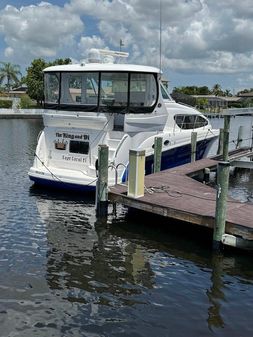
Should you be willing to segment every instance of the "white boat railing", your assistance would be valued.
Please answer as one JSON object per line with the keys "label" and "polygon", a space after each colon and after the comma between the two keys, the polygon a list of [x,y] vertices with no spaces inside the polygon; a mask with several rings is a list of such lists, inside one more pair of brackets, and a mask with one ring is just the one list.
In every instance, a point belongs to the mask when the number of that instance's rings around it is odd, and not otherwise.
{"label": "white boat railing", "polygon": [[208,117],[210,118],[215,117],[222,117],[226,115],[232,116],[249,115],[253,115],[253,107],[248,107],[246,108],[232,108],[224,109],[219,112],[204,112],[203,114]]}

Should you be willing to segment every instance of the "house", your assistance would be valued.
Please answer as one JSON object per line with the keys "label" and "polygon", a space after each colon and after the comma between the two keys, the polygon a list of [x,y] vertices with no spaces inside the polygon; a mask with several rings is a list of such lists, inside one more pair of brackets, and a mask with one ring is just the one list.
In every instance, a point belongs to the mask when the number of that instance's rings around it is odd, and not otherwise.
{"label": "house", "polygon": [[22,86],[16,88],[9,91],[8,94],[9,97],[19,98],[24,95],[26,95],[27,91],[27,86],[22,85]]}
{"label": "house", "polygon": [[[210,111],[219,112],[220,110],[238,106],[239,105],[237,104],[242,102],[242,98],[237,96],[225,96],[205,95],[191,95],[196,99],[197,105],[201,105],[201,108],[207,109]],[[206,103],[203,103],[205,99]]]}

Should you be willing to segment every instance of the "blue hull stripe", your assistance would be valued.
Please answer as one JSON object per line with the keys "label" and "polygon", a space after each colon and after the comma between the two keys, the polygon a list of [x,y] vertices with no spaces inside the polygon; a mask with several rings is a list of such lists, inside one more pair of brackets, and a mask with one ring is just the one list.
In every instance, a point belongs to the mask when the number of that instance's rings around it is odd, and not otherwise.
{"label": "blue hull stripe", "polygon": [[44,187],[58,189],[68,190],[80,192],[84,192],[95,191],[95,186],[86,185],[82,185],[70,183],[66,183],[61,181],[54,181],[47,179],[39,178],[30,176],[30,180],[34,182],[36,184]]}
{"label": "blue hull stripe", "polygon": [[[165,170],[171,168],[189,163],[191,160],[191,143],[183,146],[174,148],[166,151],[163,151],[161,161],[161,170]],[[197,143],[196,152],[196,160],[202,159],[206,151],[209,144],[214,139],[207,139]],[[154,155],[149,155],[151,156],[146,157],[145,168],[145,174],[147,175],[153,173]],[[128,167],[122,176],[122,181],[125,182],[128,174]]]}

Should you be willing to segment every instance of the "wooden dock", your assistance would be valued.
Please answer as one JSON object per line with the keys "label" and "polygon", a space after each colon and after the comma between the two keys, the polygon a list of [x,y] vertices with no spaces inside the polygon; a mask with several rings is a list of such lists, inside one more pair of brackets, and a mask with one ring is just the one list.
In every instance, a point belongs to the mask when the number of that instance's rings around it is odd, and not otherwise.
{"label": "wooden dock", "polygon": [[[110,188],[109,195],[110,202],[117,202],[129,207],[141,210],[190,223],[206,227],[213,229],[215,223],[216,189],[193,179],[192,177],[203,171],[205,168],[214,169],[217,167],[219,157],[217,156],[210,159],[204,159],[178,167],[170,169],[146,176],[145,177],[145,196],[135,199],[127,196],[127,185],[117,185]],[[235,236],[239,239],[249,240],[253,240],[253,204],[243,203],[228,197],[227,206],[226,233]],[[239,158],[251,154],[250,149],[240,149],[229,153],[230,160],[235,160]]]}

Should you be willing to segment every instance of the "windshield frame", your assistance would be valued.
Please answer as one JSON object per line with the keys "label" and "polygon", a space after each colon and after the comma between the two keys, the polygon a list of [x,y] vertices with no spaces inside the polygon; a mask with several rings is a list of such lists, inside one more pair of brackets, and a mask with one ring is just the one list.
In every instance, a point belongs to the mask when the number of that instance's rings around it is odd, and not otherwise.
{"label": "windshield frame", "polygon": [[[75,75],[84,74],[87,72],[73,71],[59,71],[55,72],[49,71],[44,72],[44,86],[45,98],[47,97],[46,93],[46,89],[45,83],[48,83],[47,78],[48,77],[58,73],[60,82],[59,95],[58,99],[54,102],[44,101],[44,109],[50,109],[72,111],[81,111],[113,113],[119,113],[123,114],[130,113],[151,113],[155,109],[160,95],[158,79],[158,74],[151,72],[120,71],[105,71],[92,71],[93,74],[97,74],[98,81],[97,86],[98,90],[97,92],[98,98],[96,104],[83,104],[79,102],[74,102],[67,103],[62,100],[63,94],[63,79],[69,75]],[[105,74],[110,74],[114,75],[115,74],[127,74],[127,91],[125,92],[126,96],[126,104],[119,106],[110,105],[110,101],[108,99],[108,104],[101,104],[101,98],[104,93],[102,83],[102,76]],[[147,81],[150,85],[150,94],[154,96],[149,100],[145,100],[151,105],[142,105],[146,103],[136,102],[138,103],[134,105],[131,101],[131,85],[135,79],[136,82],[136,75],[140,75],[139,77],[145,79],[146,76]],[[146,95],[147,88],[144,93]]]}

